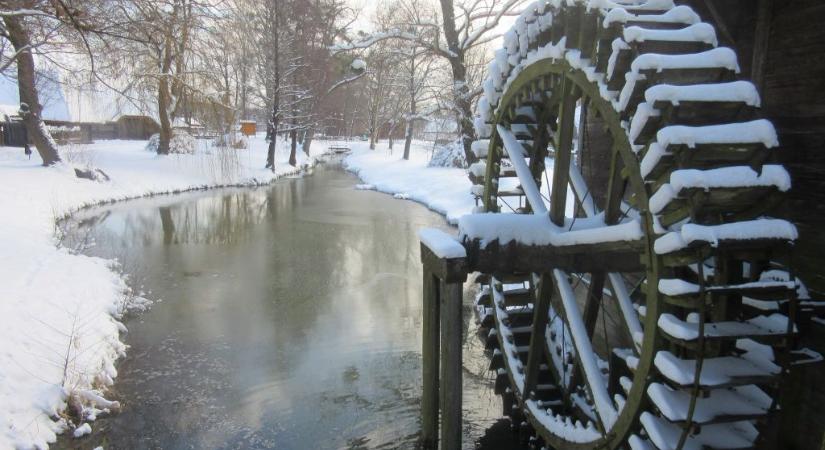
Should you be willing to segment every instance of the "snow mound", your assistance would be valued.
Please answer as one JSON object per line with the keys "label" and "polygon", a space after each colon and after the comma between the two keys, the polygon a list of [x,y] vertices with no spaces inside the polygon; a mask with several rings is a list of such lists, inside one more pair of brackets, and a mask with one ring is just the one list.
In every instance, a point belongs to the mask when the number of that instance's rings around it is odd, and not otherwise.
{"label": "snow mound", "polygon": [[432,157],[428,164],[428,167],[449,167],[462,168],[466,167],[466,162],[462,144],[460,140],[457,140],[446,145],[438,146],[435,149]]}
{"label": "snow mound", "polygon": [[[175,154],[194,154],[196,147],[195,138],[185,131],[176,131],[173,132],[170,142],[170,153]],[[160,139],[159,134],[157,133],[151,136],[146,146],[146,150],[157,153]]]}

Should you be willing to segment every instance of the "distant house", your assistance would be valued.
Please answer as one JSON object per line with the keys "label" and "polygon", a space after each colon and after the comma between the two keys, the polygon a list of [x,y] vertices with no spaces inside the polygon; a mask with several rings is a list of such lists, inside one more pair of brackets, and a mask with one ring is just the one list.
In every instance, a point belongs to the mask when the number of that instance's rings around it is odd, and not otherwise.
{"label": "distant house", "polygon": [[122,115],[115,121],[117,129],[117,138],[122,139],[128,139],[143,140],[148,139],[152,135],[160,132],[160,125],[152,118],[145,115]]}
{"label": "distant house", "polygon": [[0,145],[14,147],[23,147],[26,142],[26,135],[24,126],[19,116],[19,105],[0,104]]}
{"label": "distant house", "polygon": [[254,136],[256,133],[256,121],[252,120],[240,120],[240,127],[241,133],[247,136]]}

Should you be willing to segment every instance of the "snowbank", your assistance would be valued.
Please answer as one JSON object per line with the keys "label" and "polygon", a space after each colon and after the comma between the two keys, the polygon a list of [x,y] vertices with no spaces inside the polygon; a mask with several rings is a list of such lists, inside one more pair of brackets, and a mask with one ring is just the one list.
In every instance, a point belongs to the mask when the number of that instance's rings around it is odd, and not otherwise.
{"label": "snowbank", "polygon": [[432,143],[412,143],[410,161],[402,160],[402,153],[400,149],[390,154],[384,145],[379,145],[378,149],[373,151],[356,147],[344,162],[345,167],[359,176],[369,188],[390,194],[400,194],[398,198],[405,198],[419,202],[439,213],[445,215],[449,223],[456,224],[461,216],[472,213],[475,203],[471,190],[471,184],[465,169],[445,167],[429,167]]}
{"label": "snowbank", "polygon": [[[118,335],[125,329],[119,320],[126,309],[131,295],[114,262],[72,253],[69,249],[61,248],[56,237],[56,220],[82,207],[122,199],[217,186],[265,184],[297,170],[287,164],[288,147],[278,148],[275,172],[264,169],[267,144],[260,135],[250,140],[250,149],[244,150],[210,148],[205,141],[198,141],[195,155],[173,155],[161,157],[145,150],[146,141],[101,141],[91,145],[63,147],[62,151],[67,163],[44,169],[36,158],[26,159],[21,149],[0,147],[0,286],[0,449],[45,447],[69,426],[62,416],[67,405],[78,400],[87,406],[79,419],[91,419],[101,410],[118,408],[115,403],[106,401],[99,394],[116,376],[114,361],[126,350]],[[107,183],[76,178],[72,167],[99,167],[112,179]],[[315,155],[327,149],[320,140],[312,147]],[[299,166],[310,163],[310,159],[299,153]]]}

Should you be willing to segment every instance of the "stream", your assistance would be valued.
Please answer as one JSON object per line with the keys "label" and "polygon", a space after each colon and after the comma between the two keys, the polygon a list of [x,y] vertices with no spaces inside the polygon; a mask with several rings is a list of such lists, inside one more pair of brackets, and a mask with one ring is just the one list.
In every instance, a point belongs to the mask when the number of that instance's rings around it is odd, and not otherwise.
{"label": "stream", "polygon": [[[128,201],[78,212],[65,226],[65,244],[90,255],[118,259],[133,288],[155,302],[149,309],[126,316],[128,354],[117,366],[119,374],[108,397],[121,401],[122,411],[93,421],[93,433],[81,439],[61,436],[56,448],[156,449],[268,448],[287,449],[366,449],[415,448],[420,427],[422,287],[417,230],[422,227],[450,228],[442,217],[419,204],[372,191],[355,190],[357,179],[334,162],[319,165],[311,176],[281,180],[267,187],[204,191]],[[500,420],[501,400],[492,391],[493,378],[465,294],[464,448],[516,449],[507,421]]]}

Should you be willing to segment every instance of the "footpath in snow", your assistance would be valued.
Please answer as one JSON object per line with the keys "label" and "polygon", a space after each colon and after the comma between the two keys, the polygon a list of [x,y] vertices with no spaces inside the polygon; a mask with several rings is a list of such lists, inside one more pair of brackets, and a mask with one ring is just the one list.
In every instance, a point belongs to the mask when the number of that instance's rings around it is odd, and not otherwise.
{"label": "footpath in snow", "polygon": [[447,167],[427,167],[431,157],[432,143],[414,143],[411,149],[410,160],[403,160],[401,146],[396,147],[391,154],[384,143],[379,143],[376,150],[356,149],[344,161],[345,167],[359,176],[364,183],[358,186],[363,189],[372,189],[393,195],[397,198],[414,200],[445,216],[450,224],[456,225],[461,216],[472,213],[475,203],[471,190],[471,183],[464,169]]}
{"label": "footpath in snow", "polygon": [[[80,402],[87,406],[79,412],[82,420],[91,420],[104,409],[117,409],[119,405],[107,401],[100,395],[117,374],[113,363],[126,349],[119,336],[125,329],[119,320],[132,304],[139,305],[146,301],[130,292],[114,262],[77,254],[59,245],[56,221],[83,207],[116,200],[217,186],[265,184],[298,170],[287,164],[288,148],[279,145],[274,172],[264,168],[267,144],[260,135],[250,140],[250,149],[239,150],[210,148],[205,141],[199,141],[197,154],[159,156],[145,149],[146,141],[100,141],[94,144],[66,146],[61,149],[65,163],[45,169],[35,154],[30,161],[19,148],[0,148],[0,304],[0,448],[43,448],[56,439],[56,433],[67,430],[68,422],[63,419],[68,405],[72,411]],[[76,178],[73,167],[99,167],[112,179],[105,183]],[[325,143],[319,142],[313,145],[313,155],[326,151]],[[300,153],[299,166],[313,162]],[[72,432],[76,434],[86,429],[85,425]]]}

